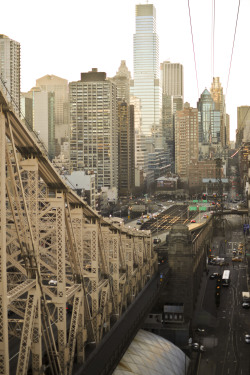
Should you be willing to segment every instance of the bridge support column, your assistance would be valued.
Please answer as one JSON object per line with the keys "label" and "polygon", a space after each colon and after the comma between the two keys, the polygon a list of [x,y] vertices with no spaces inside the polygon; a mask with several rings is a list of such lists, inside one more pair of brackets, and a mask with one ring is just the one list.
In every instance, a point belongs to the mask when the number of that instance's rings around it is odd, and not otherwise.
{"label": "bridge support column", "polygon": [[56,254],[55,253],[56,259],[57,291],[57,295],[54,299],[57,310],[58,318],[56,323],[58,336],[58,349],[59,359],[61,370],[63,374],[67,375],[67,368],[66,364],[68,359],[67,345],[67,332],[66,309],[66,279],[65,258],[66,254],[65,247],[65,202],[63,194],[56,192],[56,197],[54,200],[53,198],[49,199],[51,205],[52,211],[55,216],[54,229],[56,242],[55,244]]}
{"label": "bridge support column", "polygon": [[5,129],[5,117],[1,110],[0,106],[0,374],[5,375],[9,375],[9,359],[8,336],[8,325],[7,302],[7,285],[6,262],[6,176],[5,153],[5,144],[6,140]]}
{"label": "bridge support column", "polygon": [[[81,273],[84,274],[85,270],[84,260],[84,232],[83,230],[85,221],[82,208],[75,208],[71,210],[72,227],[76,243],[80,268]],[[87,340],[86,333],[84,315],[84,296],[85,290],[81,290],[81,294],[79,296],[80,300],[79,301],[79,312],[76,335],[77,353],[77,363],[83,363],[85,356],[85,341]]]}
{"label": "bridge support column", "polygon": [[116,317],[118,318],[119,312],[120,299],[119,272],[119,250],[118,243],[119,239],[117,231],[112,231],[112,233],[110,236],[110,256],[111,254],[110,263],[111,263],[110,268],[113,285],[114,300],[115,310]]}
{"label": "bridge support column", "polygon": [[128,302],[131,303],[134,298],[134,292],[135,294],[134,287],[134,277],[133,279],[134,273],[134,261],[133,257],[134,245],[132,237],[128,234],[127,236],[126,245],[126,256],[127,270],[128,290],[128,295],[127,293],[128,298]]}
{"label": "bridge support column", "polygon": [[85,230],[86,246],[85,250],[88,255],[90,261],[91,269],[90,279],[91,283],[91,301],[92,311],[91,311],[94,335],[94,339],[98,344],[99,340],[99,322],[100,318],[99,313],[99,292],[98,288],[99,282],[99,260],[98,237],[98,222],[90,224],[85,224],[84,228]]}
{"label": "bridge support column", "polygon": [[[21,173],[28,213],[29,214],[31,226],[33,237],[35,254],[38,268],[40,273],[39,250],[39,236],[38,213],[38,160],[35,158],[30,158],[21,161],[20,164],[22,168],[22,173]],[[36,290],[37,296],[37,304],[35,312],[34,319],[33,338],[31,346],[32,358],[32,371],[34,375],[39,375],[41,370],[42,362],[42,337],[41,318],[40,320],[41,312],[41,297],[40,288],[37,282]]]}

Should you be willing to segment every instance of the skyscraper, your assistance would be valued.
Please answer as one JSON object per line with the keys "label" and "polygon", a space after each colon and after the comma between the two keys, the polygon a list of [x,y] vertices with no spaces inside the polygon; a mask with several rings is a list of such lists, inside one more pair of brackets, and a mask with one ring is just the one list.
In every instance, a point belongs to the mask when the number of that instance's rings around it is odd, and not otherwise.
{"label": "skyscraper", "polygon": [[54,121],[55,137],[56,145],[55,150],[55,154],[58,155],[62,149],[69,140],[69,96],[68,81],[60,77],[53,75],[46,75],[36,80],[36,86],[41,88],[41,90],[45,92],[54,94]]}
{"label": "skyscraper", "polygon": [[[7,99],[13,104],[13,108],[15,112],[19,115],[20,111],[20,51],[20,43],[17,42],[2,34],[0,34],[0,84],[3,89],[3,92],[7,95]],[[6,91],[5,86],[7,89]]]}
{"label": "skyscraper", "polygon": [[214,77],[213,80],[210,91],[213,100],[215,104],[215,110],[220,111],[220,123],[221,121],[220,128],[220,137],[222,146],[225,147],[227,144],[227,139],[229,139],[229,135],[227,133],[229,129],[227,131],[227,121],[226,112],[225,97],[223,94],[223,89],[221,85],[219,77]]}
{"label": "skyscraper", "polygon": [[118,180],[118,189],[119,195],[124,195],[131,194],[134,188],[135,172],[135,153],[134,120],[134,107],[130,105],[130,80],[131,76],[124,60],[123,59],[116,75],[109,79],[116,85],[117,91],[118,126],[118,163],[119,167]]}
{"label": "skyscraper", "polygon": [[171,164],[171,169],[173,173],[175,170],[175,115],[176,111],[181,111],[183,108],[183,95],[184,91],[183,74],[183,66],[178,63],[172,63],[169,61],[164,61],[160,67],[161,71],[162,93],[162,130],[165,150],[166,150],[168,157],[168,163]]}
{"label": "skyscraper", "polygon": [[36,80],[36,86],[41,88],[44,92],[55,92],[55,125],[60,125],[65,124],[69,122],[68,103],[69,103],[68,82],[66,79],[61,78],[54,75],[46,75]]}
{"label": "skyscraper", "polygon": [[219,144],[221,139],[220,126],[221,122],[220,121],[220,111],[215,109],[215,104],[213,100],[209,91],[206,88],[202,93],[200,98],[197,104],[197,106],[199,113],[199,142],[204,145],[214,145]]}
{"label": "skyscraper", "polygon": [[81,80],[69,83],[70,107],[70,124],[71,128],[70,151],[70,156],[71,170],[83,170],[95,173],[96,177],[96,185],[98,188],[105,187],[113,188],[118,186],[118,130],[116,85],[106,78],[106,73],[97,71],[97,69],[92,69],[92,71],[87,73],[81,73]]}
{"label": "skyscraper", "polygon": [[250,140],[250,106],[239,106],[241,107],[237,107],[237,122],[236,141],[236,146],[237,148],[241,147],[243,140],[249,142]]}
{"label": "skyscraper", "polygon": [[198,110],[194,108],[185,108],[181,111],[177,111],[175,117],[175,151],[176,169],[176,173],[182,178],[188,178],[188,167],[192,160],[193,161],[198,162],[198,150],[199,152],[198,143]]}
{"label": "skyscraper", "polygon": [[181,97],[183,100],[184,94],[184,87],[183,68],[182,64],[178,63],[172,63],[169,61],[164,61],[161,65],[162,92],[165,94],[170,95],[168,96]]}
{"label": "skyscraper", "polygon": [[[48,152],[48,156],[51,161],[55,156],[55,100],[55,94],[52,92],[47,92],[43,91],[38,87],[34,87],[27,93],[22,95],[23,98],[32,98],[32,126],[34,131],[38,134],[39,138],[42,142]],[[27,116],[25,120],[28,120]],[[28,124],[30,128],[31,124]]]}
{"label": "skyscraper", "polygon": [[131,83],[131,94],[141,100],[141,114],[142,118],[141,129],[142,133],[146,138],[146,146],[148,142],[152,144],[161,134],[161,90],[159,78],[159,43],[158,36],[156,33],[156,11],[154,5],[150,4],[141,4],[136,6],[136,32],[134,35],[133,43],[134,55],[134,79]]}

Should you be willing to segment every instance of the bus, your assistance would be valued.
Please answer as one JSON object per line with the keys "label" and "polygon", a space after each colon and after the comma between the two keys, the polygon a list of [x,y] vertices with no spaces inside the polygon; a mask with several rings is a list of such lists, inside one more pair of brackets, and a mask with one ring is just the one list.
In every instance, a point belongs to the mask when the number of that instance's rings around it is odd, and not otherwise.
{"label": "bus", "polygon": [[229,286],[230,280],[230,270],[224,270],[222,278],[222,286]]}

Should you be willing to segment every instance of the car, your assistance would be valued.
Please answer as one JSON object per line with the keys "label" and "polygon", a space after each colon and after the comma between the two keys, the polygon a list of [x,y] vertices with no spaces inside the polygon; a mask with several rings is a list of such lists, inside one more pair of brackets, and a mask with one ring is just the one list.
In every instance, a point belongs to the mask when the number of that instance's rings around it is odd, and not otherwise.
{"label": "car", "polygon": [[216,203],[214,202],[212,202],[212,205],[216,205]]}
{"label": "car", "polygon": [[206,332],[204,331],[206,330],[201,328],[197,328],[196,327],[195,332],[202,333]]}
{"label": "car", "polygon": [[205,214],[204,213],[203,218],[208,218],[208,216],[209,215]]}
{"label": "car", "polygon": [[243,302],[242,305],[243,308],[248,309],[250,308],[250,302]]}
{"label": "car", "polygon": [[198,343],[193,343],[192,346],[194,351],[198,351],[200,346],[199,345]]}
{"label": "car", "polygon": [[242,262],[242,258],[237,257],[233,257],[232,260],[234,262]]}
{"label": "car", "polygon": [[250,342],[250,335],[249,334],[245,334],[245,342],[249,344]]}
{"label": "car", "polygon": [[196,223],[196,221],[197,220],[193,219],[189,222],[192,223]]}
{"label": "car", "polygon": [[202,345],[200,345],[200,350],[201,352],[205,352],[205,347]]}
{"label": "car", "polygon": [[57,286],[57,280],[55,280],[51,279],[50,281],[49,279],[48,285],[53,286]]}
{"label": "car", "polygon": [[154,238],[153,242],[154,244],[158,244],[161,243],[161,239],[159,238]]}
{"label": "car", "polygon": [[219,273],[212,273],[209,278],[212,279],[218,278],[219,277]]}

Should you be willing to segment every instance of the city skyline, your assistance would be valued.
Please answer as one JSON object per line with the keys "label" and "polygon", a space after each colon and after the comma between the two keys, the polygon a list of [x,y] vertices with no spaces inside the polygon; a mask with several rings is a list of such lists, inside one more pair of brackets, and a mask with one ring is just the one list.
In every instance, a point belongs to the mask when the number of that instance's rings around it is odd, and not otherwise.
{"label": "city skyline", "polygon": [[[77,80],[81,71],[89,71],[94,67],[106,72],[108,77],[114,76],[122,60],[126,60],[129,70],[133,74],[133,35],[135,31],[135,5],[141,3],[147,3],[133,0],[121,1],[108,0],[104,3],[99,0],[95,0],[84,4],[79,1],[74,1],[69,9],[67,2],[59,1],[49,2],[45,0],[39,7],[29,0],[25,2],[29,12],[23,12],[23,4],[15,0],[11,0],[3,5],[3,12],[11,15],[11,23],[7,16],[2,20],[0,32],[17,41],[21,44],[21,85],[22,91],[28,91],[34,86],[37,79],[47,74],[53,74],[71,81]],[[191,106],[196,107],[200,94],[205,88],[210,89],[212,81],[212,46],[211,42],[212,28],[212,8],[211,1],[201,2],[197,0],[190,0],[190,7],[194,40],[199,90],[198,94],[189,19],[189,12],[187,2],[182,0],[169,4],[158,0],[148,1],[156,6],[157,32],[159,36],[159,63],[168,60],[173,63],[181,63],[184,68],[184,100],[190,102]],[[250,83],[250,79],[247,75],[247,60],[246,39],[249,29],[247,15],[250,9],[250,4],[243,0],[241,4],[226,101],[227,111],[231,118],[231,130],[230,139],[235,139],[235,133],[237,122],[237,106],[248,105],[248,87]],[[214,57],[214,76],[219,76],[224,92],[226,91],[238,5],[238,2],[227,1],[223,0],[216,7]]]}

